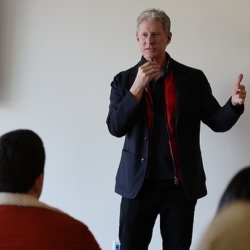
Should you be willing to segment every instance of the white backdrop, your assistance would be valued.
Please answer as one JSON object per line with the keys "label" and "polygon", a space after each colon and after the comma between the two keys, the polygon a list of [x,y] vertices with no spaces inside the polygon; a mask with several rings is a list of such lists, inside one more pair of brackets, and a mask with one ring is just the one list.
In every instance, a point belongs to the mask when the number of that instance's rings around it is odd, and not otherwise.
{"label": "white backdrop", "polygon": [[[239,73],[244,73],[244,83],[249,89],[250,77],[249,69],[250,61],[250,0],[213,0],[209,1],[193,0],[186,1],[182,0],[171,1],[129,0],[124,1],[112,0],[101,1],[91,0],[0,0],[0,113],[1,119],[0,134],[19,128],[29,128],[38,133],[43,139],[47,153],[44,189],[41,197],[42,201],[61,209],[87,224],[104,250],[112,250],[112,240],[118,240],[118,225],[120,197],[114,193],[114,180],[120,157],[123,139],[116,139],[109,134],[105,123],[109,104],[110,83],[114,75],[136,64],[140,58],[140,53],[135,40],[136,19],[140,12],[149,7],[155,7],[165,10],[172,20],[173,39],[167,50],[174,59],[190,66],[202,69],[210,81],[214,93],[220,103],[224,104],[230,96],[232,87]],[[201,137],[202,151],[207,178],[208,196],[199,200],[196,211],[192,250],[196,247],[205,229],[215,213],[220,196],[231,177],[242,167],[250,163],[249,101],[247,100],[244,114],[234,128],[223,134],[217,134],[202,126]],[[157,222],[149,250],[161,250],[161,239]]]}

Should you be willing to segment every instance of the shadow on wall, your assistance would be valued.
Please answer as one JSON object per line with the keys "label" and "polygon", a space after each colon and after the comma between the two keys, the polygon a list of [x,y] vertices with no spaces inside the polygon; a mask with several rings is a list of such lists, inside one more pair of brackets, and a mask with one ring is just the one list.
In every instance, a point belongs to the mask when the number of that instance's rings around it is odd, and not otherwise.
{"label": "shadow on wall", "polygon": [[16,26],[16,1],[1,0],[0,3],[0,102],[3,103],[9,102],[11,93],[13,74],[13,68],[14,64],[13,61],[14,41],[14,37]]}

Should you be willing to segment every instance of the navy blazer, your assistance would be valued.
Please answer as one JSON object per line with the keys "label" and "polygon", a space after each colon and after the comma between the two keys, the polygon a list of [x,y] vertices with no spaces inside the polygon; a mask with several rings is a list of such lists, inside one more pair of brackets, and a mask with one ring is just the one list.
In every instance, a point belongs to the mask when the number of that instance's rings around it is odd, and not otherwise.
{"label": "navy blazer", "polygon": [[[213,95],[210,85],[206,77],[202,71],[182,65],[171,58],[172,67],[174,74],[174,80],[176,87],[177,102],[176,113],[176,128],[179,156],[182,179],[185,194],[188,199],[199,199],[207,194],[205,181],[206,181],[203,165],[200,146],[200,127],[201,121],[211,128],[214,132],[223,132],[229,130],[238,120],[244,109],[243,105],[239,106],[237,112],[233,109],[230,98],[222,108]],[[146,121],[146,111],[144,97],[138,104],[129,90],[134,82],[138,71],[138,67],[144,62],[141,60],[138,64],[131,68],[116,75],[111,85],[111,90],[109,112],[107,119],[108,128],[111,134],[117,137],[121,137],[125,136],[125,140],[123,148],[120,162],[116,177],[116,182],[115,191],[124,197],[131,198],[135,198],[139,191],[144,181],[149,160],[149,148],[148,131]]]}

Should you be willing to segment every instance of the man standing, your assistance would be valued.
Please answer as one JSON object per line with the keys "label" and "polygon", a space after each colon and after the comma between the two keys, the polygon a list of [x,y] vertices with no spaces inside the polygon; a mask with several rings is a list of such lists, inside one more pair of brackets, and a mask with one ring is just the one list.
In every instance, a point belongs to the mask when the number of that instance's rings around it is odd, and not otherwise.
{"label": "man standing", "polygon": [[213,95],[209,84],[202,71],[185,66],[173,60],[165,50],[167,46],[171,41],[170,19],[162,10],[150,9],[141,13],[137,20],[137,28],[136,37],[142,56],[140,62],[133,67],[116,75],[111,85],[111,90],[109,112],[107,119],[108,128],[111,134],[117,137],[125,136],[125,141],[117,174],[115,191],[122,196],[120,211],[120,218],[119,237],[121,244],[121,250],[146,250],[151,240],[153,228],[157,215],[160,214],[160,228],[163,241],[163,249],[187,250],[191,246],[194,212],[197,199],[206,195],[205,176],[203,168],[199,139],[201,121],[218,133],[229,130],[237,121],[244,109],[244,103],[246,95],[245,87],[240,85],[243,75],[239,76],[237,82],[233,88],[231,97],[222,108]]}
{"label": "man standing", "polygon": [[0,137],[0,240],[0,249],[17,250],[60,250],[64,249],[85,250],[101,250],[94,237],[87,227],[87,226],[59,210],[43,203],[38,200],[42,190],[44,173],[45,153],[42,141],[38,135],[29,130],[16,130],[5,134]]}

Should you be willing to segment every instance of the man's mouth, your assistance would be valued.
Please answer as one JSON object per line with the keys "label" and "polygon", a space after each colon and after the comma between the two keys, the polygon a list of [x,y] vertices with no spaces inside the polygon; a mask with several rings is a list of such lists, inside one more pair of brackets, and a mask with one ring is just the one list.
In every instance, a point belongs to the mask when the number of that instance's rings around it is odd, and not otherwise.
{"label": "man's mouth", "polygon": [[156,49],[154,48],[146,48],[146,50],[153,51]]}

